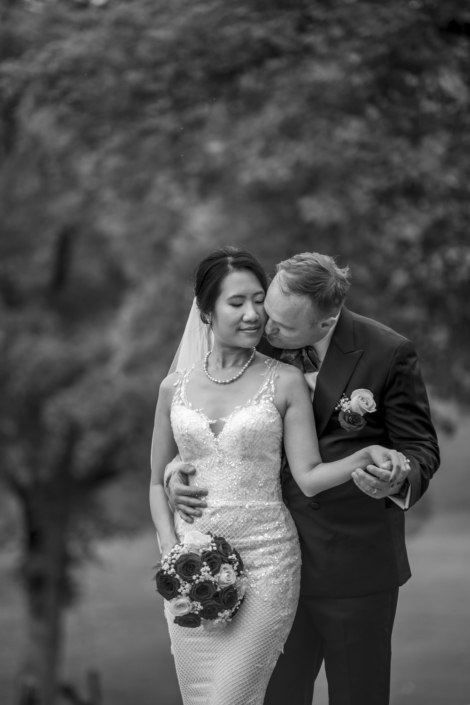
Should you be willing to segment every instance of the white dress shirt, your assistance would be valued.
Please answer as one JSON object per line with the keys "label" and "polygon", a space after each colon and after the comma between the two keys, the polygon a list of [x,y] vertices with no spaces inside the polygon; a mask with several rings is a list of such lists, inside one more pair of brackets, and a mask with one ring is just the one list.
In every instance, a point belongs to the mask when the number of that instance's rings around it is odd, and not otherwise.
{"label": "white dress shirt", "polygon": [[[334,323],[325,337],[320,340],[313,345],[320,361],[320,369],[325,357],[336,327],[340,314],[338,314]],[[409,508],[411,493],[411,486],[409,482],[405,498],[401,497],[390,496],[390,499],[395,502],[398,506],[404,510]],[[307,373],[304,374],[308,387],[309,385],[312,402],[313,401],[316,383],[319,370]]]}

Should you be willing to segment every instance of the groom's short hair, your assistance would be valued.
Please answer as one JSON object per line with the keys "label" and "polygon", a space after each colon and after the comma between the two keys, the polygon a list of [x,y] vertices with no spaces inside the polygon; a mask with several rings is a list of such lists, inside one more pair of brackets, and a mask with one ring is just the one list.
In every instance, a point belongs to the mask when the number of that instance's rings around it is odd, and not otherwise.
{"label": "groom's short hair", "polygon": [[351,278],[349,267],[339,268],[333,257],[316,253],[302,253],[280,263],[276,267],[276,278],[282,291],[288,295],[307,296],[311,301],[316,312],[323,318],[336,315],[339,311],[345,300],[347,292],[350,286]]}

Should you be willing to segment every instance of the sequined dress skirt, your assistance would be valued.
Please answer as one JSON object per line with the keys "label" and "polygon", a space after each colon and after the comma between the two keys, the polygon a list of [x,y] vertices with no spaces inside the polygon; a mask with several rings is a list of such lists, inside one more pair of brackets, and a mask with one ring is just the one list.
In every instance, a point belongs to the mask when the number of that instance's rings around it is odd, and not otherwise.
{"label": "sequined dress skirt", "polygon": [[300,550],[296,528],[290,515],[283,502],[250,502],[238,503],[234,501],[216,504],[205,510],[204,515],[191,525],[177,519],[176,528],[180,540],[187,531],[197,530],[223,536],[241,553],[248,578],[248,586],[243,605],[231,623],[221,632],[206,632],[203,627],[192,629],[179,627],[173,623],[173,617],[165,607],[178,678],[184,705],[262,705],[270,677],[291,628],[298,602],[300,579]]}

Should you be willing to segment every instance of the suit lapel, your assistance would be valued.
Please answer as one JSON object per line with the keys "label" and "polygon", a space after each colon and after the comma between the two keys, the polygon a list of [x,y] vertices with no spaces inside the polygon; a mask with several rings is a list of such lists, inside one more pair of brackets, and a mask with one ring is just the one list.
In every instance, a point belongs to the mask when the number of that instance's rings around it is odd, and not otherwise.
{"label": "suit lapel", "polygon": [[355,349],[354,338],[354,324],[352,315],[347,309],[343,308],[319,373],[317,379],[313,405],[314,409],[318,436],[322,434],[364,351]]}

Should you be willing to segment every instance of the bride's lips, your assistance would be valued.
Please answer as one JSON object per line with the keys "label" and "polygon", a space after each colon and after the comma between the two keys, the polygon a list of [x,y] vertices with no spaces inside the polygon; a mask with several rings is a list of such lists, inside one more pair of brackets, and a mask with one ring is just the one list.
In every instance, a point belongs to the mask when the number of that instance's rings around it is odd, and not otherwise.
{"label": "bride's lips", "polygon": [[248,332],[254,333],[259,331],[260,330],[260,326],[256,326],[258,327],[253,327],[241,329],[239,329],[241,333],[242,332]]}

